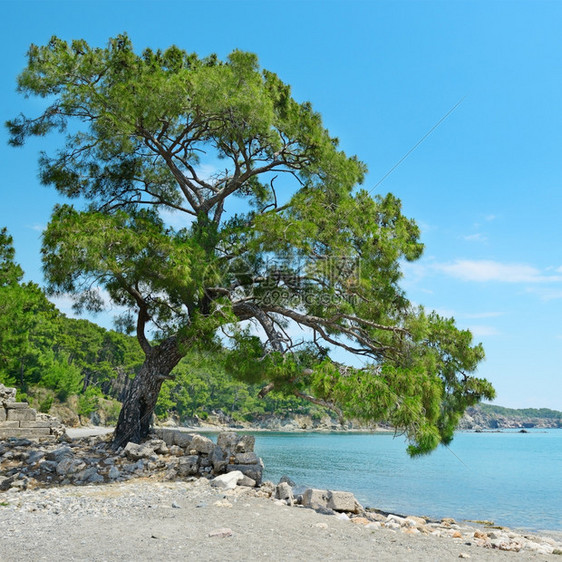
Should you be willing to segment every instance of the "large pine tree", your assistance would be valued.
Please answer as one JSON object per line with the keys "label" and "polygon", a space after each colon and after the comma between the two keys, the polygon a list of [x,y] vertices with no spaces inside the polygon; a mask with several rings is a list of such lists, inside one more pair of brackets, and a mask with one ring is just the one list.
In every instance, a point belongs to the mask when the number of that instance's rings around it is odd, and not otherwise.
{"label": "large pine tree", "polygon": [[[87,199],[87,207],[57,206],[44,236],[43,255],[45,271],[53,291],[73,293],[85,307],[103,307],[102,288],[113,302],[128,307],[145,360],[124,402],[115,436],[115,446],[142,439],[147,433],[160,388],[188,349],[212,346],[222,331],[231,338],[232,365],[239,375],[263,382],[262,395],[274,388],[306,397],[349,415],[390,422],[408,435],[413,453],[427,452],[451,439],[458,419],[466,407],[494,394],[489,383],[472,375],[484,354],[481,345],[473,345],[470,332],[457,329],[453,321],[411,305],[399,285],[401,260],[416,260],[422,253],[418,226],[402,215],[400,201],[391,195],[373,197],[361,187],[366,169],[357,158],[345,156],[309,103],[297,103],[288,87],[273,73],[259,68],[256,55],[235,51],[223,62],[213,56],[201,59],[178,48],[136,54],[127,35],[112,38],[106,48],[94,48],[81,40],[68,43],[55,37],[45,46],[32,45],[17,87],[24,95],[44,97],[47,106],[39,116],[19,117],[8,123],[13,145],[54,130],[67,131],[66,143],[55,156],[41,155],[41,180],[71,198]],[[363,357],[366,366],[353,369],[333,360],[335,348]],[[305,327],[310,336],[305,342],[295,341],[293,326]],[[163,220],[175,212],[174,227]],[[247,329],[248,320],[258,327],[252,332]]]}

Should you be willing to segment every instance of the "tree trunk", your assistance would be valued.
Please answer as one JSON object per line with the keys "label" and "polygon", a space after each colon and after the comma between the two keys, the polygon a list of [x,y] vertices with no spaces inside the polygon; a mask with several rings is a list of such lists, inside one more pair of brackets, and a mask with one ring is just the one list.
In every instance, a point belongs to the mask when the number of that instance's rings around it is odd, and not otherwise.
{"label": "tree trunk", "polygon": [[26,387],[24,379],[24,361],[23,356],[20,361],[20,387],[22,392],[26,391]]}
{"label": "tree trunk", "polygon": [[158,346],[150,349],[140,370],[127,391],[122,407],[114,434],[112,446],[115,449],[125,445],[129,442],[139,443],[148,435],[152,418],[162,383],[166,380],[172,378],[170,374],[172,370],[179,362],[183,356],[178,349],[176,337],[167,339]]}

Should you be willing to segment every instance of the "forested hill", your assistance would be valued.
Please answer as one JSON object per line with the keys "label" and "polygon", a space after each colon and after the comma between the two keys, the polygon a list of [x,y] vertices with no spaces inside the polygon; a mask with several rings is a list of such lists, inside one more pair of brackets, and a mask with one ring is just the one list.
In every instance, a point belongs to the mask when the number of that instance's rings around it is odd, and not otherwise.
{"label": "forested hill", "polygon": [[513,428],[562,428],[562,412],[545,408],[535,409],[536,408],[513,409],[495,405],[485,404],[480,405],[468,408],[459,425],[459,429],[472,430],[479,430]]}
{"label": "forested hill", "polygon": [[[94,422],[112,424],[116,422],[124,393],[143,363],[144,357],[136,338],[115,331],[107,330],[87,320],[69,318],[56,309],[36,284],[19,282],[10,286],[0,286],[0,383],[17,388],[19,401],[27,401],[37,410],[59,416],[67,425]],[[180,423],[190,423],[210,417],[230,424],[245,423],[261,417],[303,415],[318,419],[325,417],[325,410],[302,399],[273,392],[261,399],[257,396],[262,385],[251,385],[238,381],[228,373],[228,353],[218,348],[213,350],[190,352],[174,370],[175,380],[164,382],[155,413],[162,420],[172,418]]]}
{"label": "forested hill", "polygon": [[[37,410],[59,416],[68,425],[87,423],[90,419],[109,424],[116,422],[124,393],[144,361],[144,356],[136,339],[123,333],[107,330],[87,320],[69,318],[56,309],[36,283],[23,283],[23,271],[16,262],[11,237],[5,229],[0,229],[0,383],[17,388],[19,401],[28,401]],[[215,349],[189,353],[174,370],[175,380],[166,382],[162,387],[156,413],[162,420],[172,417],[180,423],[210,417],[232,423],[248,421],[262,416],[299,414],[319,419],[326,415],[324,410],[304,400],[272,392],[263,399],[257,398],[261,385],[248,385],[229,375],[228,354],[217,345]]]}

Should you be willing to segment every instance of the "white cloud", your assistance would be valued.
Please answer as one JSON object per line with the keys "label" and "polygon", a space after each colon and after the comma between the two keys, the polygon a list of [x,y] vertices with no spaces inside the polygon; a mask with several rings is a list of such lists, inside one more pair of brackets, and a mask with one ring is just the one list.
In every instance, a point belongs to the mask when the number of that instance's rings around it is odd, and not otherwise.
{"label": "white cloud", "polygon": [[421,288],[420,291],[426,294],[433,295],[434,293],[434,291],[426,288]]}
{"label": "white cloud", "polygon": [[48,297],[51,302],[57,307],[57,309],[70,318],[85,318],[107,329],[113,329],[115,317],[127,311],[127,308],[115,305],[111,300],[108,293],[105,289],[100,288],[99,291],[104,304],[105,309],[98,313],[93,313],[88,311],[84,311],[80,313],[76,312],[73,307],[75,301],[72,295],[67,293],[62,295]]}
{"label": "white cloud", "polygon": [[532,266],[525,264],[502,263],[490,260],[456,260],[455,262],[447,264],[433,264],[431,267],[450,276],[466,281],[487,282],[491,281],[513,283],[533,283],[556,282],[562,281],[562,276],[558,275],[545,275],[538,269]]}
{"label": "white cloud", "polygon": [[495,327],[484,325],[475,325],[467,327],[474,336],[479,337],[491,336],[500,335],[500,333]]}
{"label": "white cloud", "polygon": [[428,267],[422,263],[416,262],[409,262],[403,261],[400,265],[401,270],[405,278],[409,281],[417,281],[426,276],[428,272]]}
{"label": "white cloud", "polygon": [[79,317],[73,309],[74,300],[70,294],[63,294],[65,295],[51,296],[48,297],[51,302],[57,307],[57,309],[69,317],[75,318]]}
{"label": "white cloud", "polygon": [[562,299],[562,290],[558,289],[538,288],[527,289],[527,292],[538,295],[542,300],[547,301]]}
{"label": "white cloud", "polygon": [[463,239],[467,241],[474,242],[485,242],[487,241],[487,237],[481,233],[475,233],[475,234],[463,236]]}
{"label": "white cloud", "polygon": [[203,181],[207,181],[213,178],[217,174],[219,170],[217,166],[210,164],[203,164],[195,168],[196,172],[199,178],[203,180]]}
{"label": "white cloud", "polygon": [[480,232],[475,233],[477,234],[468,234],[467,236],[463,236],[463,240],[465,240],[468,242],[485,242],[489,239]]}

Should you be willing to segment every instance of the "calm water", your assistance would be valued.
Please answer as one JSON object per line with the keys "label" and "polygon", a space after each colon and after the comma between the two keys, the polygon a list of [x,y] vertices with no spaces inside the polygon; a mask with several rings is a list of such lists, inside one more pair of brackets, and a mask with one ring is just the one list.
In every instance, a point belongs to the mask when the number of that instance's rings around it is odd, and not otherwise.
{"label": "calm water", "polygon": [[490,520],[499,525],[532,530],[562,530],[562,430],[491,433],[459,433],[449,448],[442,447],[429,456],[412,459],[407,456],[403,439],[384,434],[256,433],[256,451],[263,459],[266,466],[264,478],[277,482],[282,475],[288,475],[300,486],[337,489],[352,491],[363,505],[396,513],[478,520]]}

